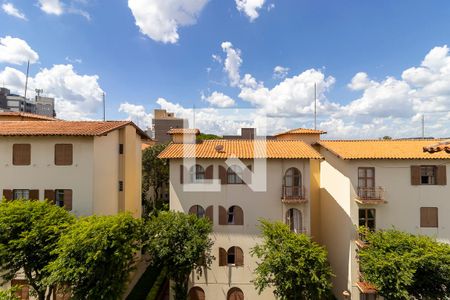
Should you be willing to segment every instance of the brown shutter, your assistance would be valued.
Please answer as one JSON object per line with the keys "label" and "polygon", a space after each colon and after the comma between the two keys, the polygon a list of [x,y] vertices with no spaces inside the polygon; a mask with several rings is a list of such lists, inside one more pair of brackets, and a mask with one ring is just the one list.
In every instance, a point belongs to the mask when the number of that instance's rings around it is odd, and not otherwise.
{"label": "brown shutter", "polygon": [[191,206],[188,212],[190,214],[196,215],[197,213],[197,208],[196,210],[197,206],[196,205],[192,205],[194,206]]}
{"label": "brown shutter", "polygon": [[436,207],[421,207],[420,210],[420,226],[423,227],[433,227],[437,228],[438,226],[438,208]]}
{"label": "brown shutter", "polygon": [[243,266],[244,264],[244,258],[242,249],[239,247],[234,247],[235,249],[235,266]]}
{"label": "brown shutter", "polygon": [[44,193],[44,199],[45,199],[52,203],[55,203],[55,191],[53,190],[45,190]]}
{"label": "brown shutter", "polygon": [[437,166],[437,185],[446,185],[447,183],[446,170],[446,166],[444,165],[441,165]]}
{"label": "brown shutter", "polygon": [[221,182],[221,184],[227,184],[227,171],[225,167],[221,166],[219,166],[219,178]]}
{"label": "brown shutter", "polygon": [[71,189],[65,189],[64,192],[64,206],[66,209],[67,210],[71,211],[72,209],[72,194],[73,194]]}
{"label": "brown shutter", "polygon": [[223,248],[219,248],[219,266],[226,266],[227,264],[227,251]]}
{"label": "brown shutter", "polygon": [[71,144],[55,144],[55,158],[54,156],[55,165],[72,165],[73,163],[73,145]]}
{"label": "brown shutter", "polygon": [[219,207],[219,225],[227,225],[227,211],[224,207],[220,206]]}
{"label": "brown shutter", "polygon": [[206,209],[206,210],[205,214],[208,219],[213,223],[214,223],[214,221],[213,206],[208,206]]}
{"label": "brown shutter", "polygon": [[29,144],[14,144],[13,147],[13,165],[30,165],[31,161],[31,145]]}
{"label": "brown shutter", "polygon": [[420,185],[420,166],[411,166],[411,185]]}
{"label": "brown shutter", "polygon": [[184,182],[184,165],[181,164],[180,167],[180,184],[183,184]]}
{"label": "brown shutter", "polygon": [[242,208],[238,206],[234,206],[234,225],[244,225],[244,217]]}
{"label": "brown shutter", "polygon": [[39,190],[29,190],[29,200],[39,200]]}
{"label": "brown shutter", "polygon": [[3,197],[4,197],[6,201],[12,201],[13,199],[13,190],[8,189],[4,189],[3,192]]}
{"label": "brown shutter", "polygon": [[211,165],[207,167],[205,171],[205,179],[213,179],[213,169],[214,171],[213,165]]}

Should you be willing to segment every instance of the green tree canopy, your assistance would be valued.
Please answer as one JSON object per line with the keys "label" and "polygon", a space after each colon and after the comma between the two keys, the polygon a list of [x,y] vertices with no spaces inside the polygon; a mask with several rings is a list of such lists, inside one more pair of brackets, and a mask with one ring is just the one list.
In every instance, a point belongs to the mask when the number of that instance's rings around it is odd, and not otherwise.
{"label": "green tree canopy", "polygon": [[189,275],[193,269],[200,273],[203,267],[209,267],[212,261],[211,250],[212,242],[209,236],[212,230],[212,225],[208,219],[178,212],[169,211],[167,212],[161,212],[157,215],[152,216],[150,220],[146,223],[146,233],[147,239],[145,248],[149,253],[155,259],[154,263],[167,267],[168,273],[168,277],[175,282],[174,290],[175,294],[175,299],[181,299],[185,300],[187,296],[187,283]]}
{"label": "green tree canopy", "polygon": [[331,286],[330,279],[332,275],[331,269],[327,260],[327,251],[316,243],[311,240],[307,235],[291,232],[288,226],[280,222],[270,222],[262,219],[261,224],[263,243],[255,246],[251,251],[251,255],[257,257],[260,261],[255,271],[256,278],[253,282],[259,293],[260,293],[268,287],[273,287],[275,296],[280,299],[285,300],[308,299],[320,299],[329,295]]}
{"label": "green tree canopy", "polygon": [[133,268],[136,253],[140,248],[140,242],[142,225],[140,220],[133,218],[129,213],[111,216],[93,216],[81,218],[62,236],[57,247],[52,253],[59,254],[57,259],[50,264],[48,269],[51,273],[50,282],[70,287],[73,300],[82,299],[121,299],[130,273]]}
{"label": "green tree canopy", "polygon": [[221,138],[223,137],[212,134],[201,133],[199,133],[201,134],[197,135],[196,140],[199,141],[206,140],[219,139],[223,139]]}
{"label": "green tree canopy", "polygon": [[57,258],[57,253],[51,251],[56,247],[61,234],[65,232],[69,225],[73,223],[75,218],[68,212],[64,209],[47,202],[40,201],[18,200],[12,201],[2,201],[0,204],[0,263],[1,277],[6,281],[13,279],[18,271],[22,271],[34,291],[41,300],[45,298],[47,288],[52,292],[53,286],[46,285],[46,280],[50,274],[46,267]]}
{"label": "green tree canopy", "polygon": [[440,243],[430,237],[414,235],[395,230],[391,230],[371,232],[362,228],[362,232],[368,245],[359,251],[360,266],[364,280],[373,284],[381,295],[388,299],[410,299],[414,297],[418,299],[447,299],[450,295],[450,245]]}

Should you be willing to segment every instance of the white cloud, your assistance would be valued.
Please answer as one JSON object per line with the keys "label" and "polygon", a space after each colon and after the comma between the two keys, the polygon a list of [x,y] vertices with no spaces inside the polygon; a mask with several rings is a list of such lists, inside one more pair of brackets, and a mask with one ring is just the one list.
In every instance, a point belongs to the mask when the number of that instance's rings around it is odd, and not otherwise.
{"label": "white cloud", "polygon": [[239,70],[242,63],[241,54],[240,50],[233,48],[233,44],[227,41],[221,44],[222,49],[226,54],[226,58],[224,62],[224,70],[227,72],[230,83],[231,86],[235,87],[239,85],[240,81],[240,75]]}
{"label": "white cloud", "polygon": [[222,63],[222,59],[219,55],[215,54],[212,55],[212,60],[221,64]]}
{"label": "white cloud", "polygon": [[27,42],[19,38],[14,38],[10,36],[6,36],[0,39],[0,63],[4,63],[13,64],[19,65],[25,63],[26,63],[29,59],[30,63],[34,63],[38,61],[39,56],[27,43]]}
{"label": "white cloud", "polygon": [[347,85],[351,90],[357,91],[359,90],[363,90],[369,87],[374,83],[372,82],[371,82],[366,72],[360,72],[356,74],[355,74],[351,81],[352,82]]}
{"label": "white cloud", "polygon": [[131,120],[140,127],[144,129],[151,127],[153,117],[151,113],[147,113],[144,107],[145,106],[132,104],[128,102],[124,102],[126,103],[121,103],[119,107],[119,112],[122,112],[128,115],[128,119]]}
{"label": "white cloud", "polygon": [[[92,118],[98,111],[102,104],[102,95],[103,91],[98,83],[99,77],[96,75],[81,75],[75,72],[73,65],[55,65],[51,68],[45,68],[41,70],[33,77],[29,77],[28,88],[28,96],[33,97],[35,88],[43,89],[46,96],[54,97],[57,116],[59,118],[72,120],[77,119],[85,119]],[[17,69],[6,67],[0,74],[0,81],[14,93],[23,95],[25,80],[25,74]]]}
{"label": "white cloud", "polygon": [[83,62],[82,59],[78,58],[71,58],[67,56],[66,55],[65,60],[68,61],[70,63],[76,63],[81,64]]}
{"label": "white cloud", "polygon": [[216,107],[224,108],[231,107],[235,105],[235,101],[230,97],[222,93],[215,91],[210,95],[208,96],[202,96],[202,99],[208,102],[212,105]]}
{"label": "white cloud", "polygon": [[6,2],[2,4],[2,8],[6,14],[10,15],[23,20],[27,20],[27,19],[24,13],[23,13],[18,9],[11,3],[7,2]]}
{"label": "white cloud", "polygon": [[63,14],[64,11],[61,3],[60,0],[39,0],[39,2],[41,10],[48,14],[58,15],[58,16]]}
{"label": "white cloud", "polygon": [[276,66],[273,71],[273,78],[280,79],[281,79],[285,78],[288,74],[289,68],[280,66]]}
{"label": "white cloud", "polygon": [[135,19],[137,25],[142,33],[146,35],[153,40],[165,43],[175,43],[179,40],[179,35],[178,31],[179,27],[195,24],[198,17],[208,0],[128,0],[128,5]]}
{"label": "white cloud", "polygon": [[265,2],[265,0],[235,0],[238,11],[243,12],[245,13],[252,23],[256,18],[260,17],[259,16],[258,10],[260,10],[263,6]]}

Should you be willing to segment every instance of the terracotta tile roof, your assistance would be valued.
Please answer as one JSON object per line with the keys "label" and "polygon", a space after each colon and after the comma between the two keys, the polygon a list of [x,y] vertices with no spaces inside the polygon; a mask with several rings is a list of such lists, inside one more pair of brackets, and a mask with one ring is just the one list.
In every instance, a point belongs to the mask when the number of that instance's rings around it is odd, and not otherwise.
{"label": "terracotta tile roof", "polygon": [[[206,140],[196,144],[179,144],[171,143],[166,148],[159,156],[161,158],[182,158],[187,157],[225,159],[234,156],[241,159],[264,158],[277,159],[275,158],[290,159],[297,159],[301,158],[308,159],[322,159],[321,155],[309,145],[301,141],[256,140]],[[266,153],[260,153],[265,149]],[[255,145],[257,150],[254,154]]]}
{"label": "terracotta tile roof", "polygon": [[445,152],[450,154],[450,140],[446,140],[446,141],[439,142],[439,143],[423,147],[423,151],[426,152],[432,153],[436,152],[445,151]]}
{"label": "terracotta tile roof", "polygon": [[301,128],[296,128],[298,129],[293,129],[288,131],[277,134],[275,136],[285,135],[292,134],[326,134],[327,132],[325,131],[313,129]]}
{"label": "terracotta tile roof", "polygon": [[365,294],[373,294],[377,293],[376,287],[373,285],[367,282],[357,282],[356,284],[361,292]]}
{"label": "terracotta tile roof", "polygon": [[51,117],[35,114],[23,112],[0,112],[0,120],[2,120],[2,116],[9,117],[13,116],[14,117],[21,117],[30,120],[42,120],[53,121],[58,120],[58,119]]}
{"label": "terracotta tile roof", "polygon": [[200,134],[200,130],[199,129],[183,128],[172,128],[166,133],[170,135],[179,134],[193,134],[198,135]]}
{"label": "terracotta tile roof", "polygon": [[334,141],[330,140],[323,140],[317,143],[342,159],[350,160],[351,159],[450,159],[449,155],[445,153],[439,153],[431,154],[423,151],[423,148],[431,143],[440,141],[438,140],[338,140]]}
{"label": "terracotta tile roof", "polygon": [[151,140],[143,140],[141,146],[141,150],[144,150],[155,145],[155,141]]}
{"label": "terracotta tile roof", "polygon": [[108,121],[104,122],[100,121],[0,121],[0,136],[101,136],[127,125],[131,125],[135,127],[138,134],[140,134],[142,138],[148,139],[149,137],[131,121]]}

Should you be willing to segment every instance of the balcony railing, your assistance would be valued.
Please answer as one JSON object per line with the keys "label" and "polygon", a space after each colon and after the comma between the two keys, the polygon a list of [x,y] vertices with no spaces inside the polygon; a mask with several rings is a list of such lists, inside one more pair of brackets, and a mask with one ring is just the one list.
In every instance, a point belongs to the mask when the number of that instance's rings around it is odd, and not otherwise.
{"label": "balcony railing", "polygon": [[357,196],[356,200],[358,203],[365,204],[377,204],[384,203],[384,191],[382,187],[358,187],[357,192]]}
{"label": "balcony railing", "polygon": [[283,186],[282,189],[282,194],[281,199],[283,203],[290,204],[296,204],[308,202],[305,196],[305,188],[302,186]]}

